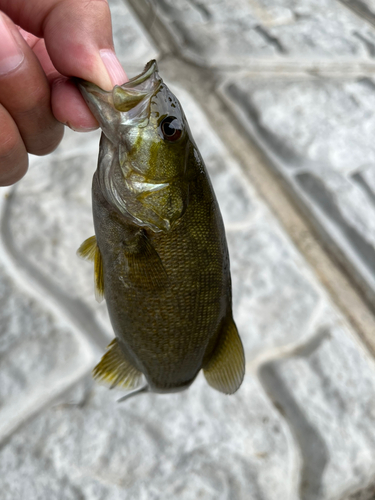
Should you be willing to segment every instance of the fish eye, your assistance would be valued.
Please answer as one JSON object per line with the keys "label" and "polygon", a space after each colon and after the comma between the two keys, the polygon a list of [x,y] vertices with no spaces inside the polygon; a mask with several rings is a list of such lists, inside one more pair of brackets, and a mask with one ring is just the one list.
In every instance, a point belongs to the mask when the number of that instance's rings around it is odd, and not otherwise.
{"label": "fish eye", "polygon": [[176,117],[172,116],[168,116],[162,120],[160,127],[161,131],[163,135],[164,139],[170,142],[175,142],[180,138],[182,134],[182,130],[179,122]]}

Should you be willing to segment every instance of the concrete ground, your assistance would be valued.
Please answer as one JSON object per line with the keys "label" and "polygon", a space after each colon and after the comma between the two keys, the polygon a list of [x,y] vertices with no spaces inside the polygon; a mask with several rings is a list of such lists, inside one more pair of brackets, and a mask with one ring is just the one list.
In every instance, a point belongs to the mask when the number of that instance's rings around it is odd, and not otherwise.
{"label": "concrete ground", "polygon": [[58,151],[45,158],[32,158],[30,172],[14,187],[1,190],[0,303],[0,500],[173,500],[375,500],[375,76],[375,0],[110,0],[117,51],[128,75],[135,76],[149,59],[157,58],[161,75],[181,102],[212,179],[226,225],[233,280],[234,314],[245,348],[248,369],[241,389],[231,397],[212,391],[201,375],[187,392],[168,395],[145,394],[118,405],[119,391],[111,391],[93,382],[89,374],[113,336],[104,303],[99,305],[94,299],[92,267],[74,255],[81,242],[93,234],[90,191],[97,160],[99,132],[83,135],[68,131]]}

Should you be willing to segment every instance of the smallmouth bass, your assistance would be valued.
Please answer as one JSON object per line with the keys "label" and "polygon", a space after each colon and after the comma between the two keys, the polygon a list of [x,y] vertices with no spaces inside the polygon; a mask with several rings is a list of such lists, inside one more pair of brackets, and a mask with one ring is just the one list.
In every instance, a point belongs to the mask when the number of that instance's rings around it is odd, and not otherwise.
{"label": "smallmouth bass", "polygon": [[[93,178],[92,197],[95,235],[84,242],[78,250],[79,256],[94,261],[96,297],[105,297],[110,318],[116,336],[93,373],[95,378],[136,392],[145,391],[164,393],[180,391],[189,387],[201,369],[209,385],[226,394],[232,394],[240,387],[245,373],[245,360],[242,344],[233,319],[229,258],[222,217],[205,166],[192,136],[181,105],[159,76],[156,61],[150,61],[141,74],[108,92],[88,82],[79,81],[78,86],[87,103],[102,128],[98,166]],[[140,387],[142,375],[146,378],[147,384]]]}

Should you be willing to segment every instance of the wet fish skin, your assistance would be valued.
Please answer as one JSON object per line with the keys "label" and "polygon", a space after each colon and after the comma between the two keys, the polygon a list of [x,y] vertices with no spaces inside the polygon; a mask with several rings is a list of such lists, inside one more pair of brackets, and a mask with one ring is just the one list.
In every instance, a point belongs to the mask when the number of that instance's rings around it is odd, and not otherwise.
{"label": "wet fish skin", "polygon": [[[96,377],[130,388],[137,387],[141,373],[146,377],[151,392],[174,392],[188,388],[202,368],[209,384],[219,391],[230,394],[236,391],[242,383],[245,365],[242,344],[233,320],[229,259],[223,223],[218,204],[202,159],[190,131],[180,103],[160,78],[155,61],[150,61],[141,75],[108,93],[86,82],[81,82],[80,89],[102,128],[98,168],[94,175],[92,190],[94,224],[96,237],[90,255],[96,255],[97,287],[102,287],[116,338],[95,370]],[[88,256],[81,247],[81,255]]]}

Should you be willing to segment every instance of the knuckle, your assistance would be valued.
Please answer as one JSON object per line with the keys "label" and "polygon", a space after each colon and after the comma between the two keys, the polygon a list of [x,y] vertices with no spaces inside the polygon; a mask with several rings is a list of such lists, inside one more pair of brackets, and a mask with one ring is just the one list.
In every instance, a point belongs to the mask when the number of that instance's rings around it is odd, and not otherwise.
{"label": "knuckle", "polygon": [[0,161],[5,159],[9,157],[19,148],[20,144],[19,145],[20,140],[19,135],[15,133],[9,132],[7,133],[3,133],[1,137],[0,144]]}
{"label": "knuckle", "polygon": [[21,145],[17,145],[16,147],[10,150],[5,152],[5,154],[0,155],[0,186],[7,186],[13,184],[21,179],[25,174],[28,168],[28,157],[26,152]]}
{"label": "knuckle", "polygon": [[63,137],[64,133],[64,126],[60,123],[56,121],[45,126],[36,136],[28,137],[25,142],[28,152],[34,154],[38,156],[43,156],[48,154],[55,150],[60,143]]}
{"label": "knuckle", "polygon": [[6,114],[2,113],[0,108],[0,185],[3,186],[11,185],[21,179],[26,172],[28,167],[28,157],[21,137],[13,121]]}

